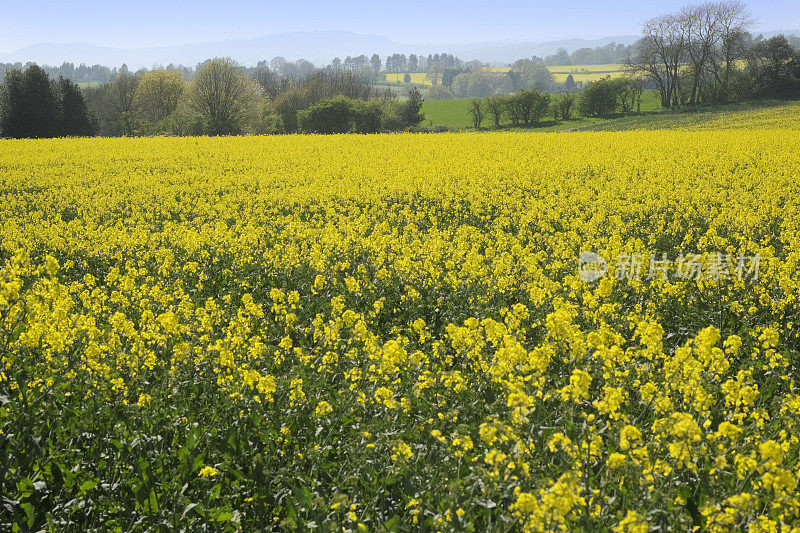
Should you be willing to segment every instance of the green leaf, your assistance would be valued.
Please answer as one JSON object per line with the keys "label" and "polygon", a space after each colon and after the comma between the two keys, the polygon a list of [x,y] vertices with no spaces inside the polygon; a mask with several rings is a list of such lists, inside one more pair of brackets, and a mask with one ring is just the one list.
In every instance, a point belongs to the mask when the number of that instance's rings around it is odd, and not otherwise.
{"label": "green leaf", "polygon": [[394,515],[392,518],[383,524],[383,528],[387,531],[391,532],[395,532],[400,530],[400,519],[398,515]]}
{"label": "green leaf", "polygon": [[19,498],[20,500],[31,496],[35,491],[33,482],[30,479],[26,478],[21,480],[17,483],[17,489],[20,494]]}
{"label": "green leaf", "polygon": [[30,503],[21,503],[21,506],[25,513],[27,518],[27,525],[29,528],[32,527],[35,519],[34,510],[34,506]]}
{"label": "green leaf", "polygon": [[158,512],[159,509],[157,496],[154,490],[152,488],[151,490],[148,497],[149,501],[149,510],[151,510],[154,514]]}
{"label": "green leaf", "polygon": [[81,484],[80,489],[81,495],[82,495],[88,492],[94,488],[97,484],[97,480],[88,480]]}

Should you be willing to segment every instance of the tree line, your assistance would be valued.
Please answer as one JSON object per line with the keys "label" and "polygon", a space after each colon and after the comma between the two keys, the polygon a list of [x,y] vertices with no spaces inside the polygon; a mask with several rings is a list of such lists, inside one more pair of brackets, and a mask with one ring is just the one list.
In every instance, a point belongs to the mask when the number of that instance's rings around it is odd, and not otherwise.
{"label": "tree line", "polygon": [[667,108],[700,103],[719,103],[743,100],[752,97],[789,97],[797,95],[797,81],[800,76],[797,50],[787,36],[779,35],[769,39],[753,38],[750,32],[754,20],[744,4],[735,0],[726,0],[687,6],[676,12],[661,15],[647,20],[642,28],[643,37],[632,46],[625,63],[630,71],[644,76],[659,92],[662,107]]}
{"label": "tree line", "polygon": [[553,54],[547,56],[541,60],[547,66],[597,65],[612,64],[619,64],[628,56],[630,47],[623,44],[612,42],[606,45],[593,48],[584,47],[577,49],[570,54],[564,47],[560,48]]}
{"label": "tree line", "polygon": [[[100,65],[87,66],[86,64],[80,64],[76,67],[74,63],[68,62],[64,62],[61,66],[57,67],[53,66],[43,65],[41,67],[51,78],[56,79],[60,77],[79,83],[105,82],[113,79],[117,76],[118,69]],[[24,70],[33,63],[22,64],[21,62],[11,63],[4,63],[0,62],[0,76],[4,75],[6,71],[17,70]]]}
{"label": "tree line", "polygon": [[[549,62],[565,63],[570,59],[564,51],[543,61],[538,58],[517,61],[506,77],[527,75],[527,85],[516,88],[500,75],[484,69],[457,75],[450,95],[474,97],[469,104],[470,115],[476,129],[487,118],[492,118],[496,127],[505,119],[513,125],[529,123],[518,120],[520,102],[533,98],[532,93],[543,91],[567,93],[562,97],[554,97],[548,109],[545,94],[540,98],[542,111],[547,108],[555,120],[570,118],[574,111],[585,117],[608,117],[640,110],[644,89],[657,89],[662,107],[666,109],[702,104],[710,105],[764,98],[800,98],[800,39],[780,34],[767,39],[750,35],[753,20],[745,5],[735,0],[730,0],[687,6],[675,13],[657,16],[646,21],[642,28],[643,37],[629,47],[607,46],[624,55],[625,75],[617,78],[607,77],[587,84],[577,97],[569,94],[574,86],[569,79],[563,84],[556,84],[544,65]],[[538,123],[535,114],[531,124]],[[510,92],[515,95],[501,95]]]}
{"label": "tree line", "polygon": [[[522,89],[511,95],[497,95],[471,99],[468,107],[473,126],[479,129],[488,118],[496,128],[508,122],[512,125],[538,125],[546,115],[556,120],[568,120],[576,113],[585,117],[611,117],[641,110],[642,96],[646,87],[659,81],[647,70],[632,70],[627,75],[615,78],[608,76],[589,83],[580,93],[549,94],[532,89]],[[701,78],[692,100],[692,83],[698,78],[690,65],[685,66],[676,83],[680,90],[678,98],[670,98],[668,107],[687,106],[691,104],[728,102],[759,98],[800,98],[800,51],[782,34],[769,39],[756,41],[748,48],[744,66],[732,68],[728,74],[722,68],[718,78]],[[726,82],[733,83],[737,83],[734,90],[725,91]],[[660,92],[664,104],[664,93]]]}
{"label": "tree line", "polygon": [[474,98],[469,101],[469,110],[474,128],[480,128],[485,119],[491,119],[495,127],[500,127],[505,119],[513,125],[535,126],[540,124],[545,115],[552,109],[556,109],[562,102],[570,102],[569,109],[565,111],[565,119],[570,117],[574,95],[564,95],[554,101],[552,95],[532,89],[521,89],[515,93],[508,95],[494,95],[482,99]]}
{"label": "tree line", "polygon": [[635,78],[617,78],[613,79],[609,77],[589,84],[585,90],[579,93],[550,94],[532,89],[522,89],[513,94],[470,99],[468,108],[474,128],[481,128],[486,120],[490,120],[495,128],[506,124],[513,126],[539,126],[545,117],[551,117],[555,121],[572,119],[576,114],[587,117],[605,117],[639,110],[643,91],[643,80]]}
{"label": "tree line", "polygon": [[228,59],[217,58],[203,63],[189,82],[179,70],[158,69],[137,74],[121,70],[113,81],[82,89],[63,76],[53,81],[42,68],[32,65],[25,69],[8,71],[0,90],[0,137],[45,137],[98,134],[108,136],[167,134],[174,135],[202,135],[263,134],[305,132],[310,133],[359,132],[363,133],[414,128],[421,122],[422,94],[413,88],[408,98],[401,100],[393,93],[376,91],[370,80],[354,72],[328,69],[316,71],[301,79],[278,76],[265,65],[250,72]]}

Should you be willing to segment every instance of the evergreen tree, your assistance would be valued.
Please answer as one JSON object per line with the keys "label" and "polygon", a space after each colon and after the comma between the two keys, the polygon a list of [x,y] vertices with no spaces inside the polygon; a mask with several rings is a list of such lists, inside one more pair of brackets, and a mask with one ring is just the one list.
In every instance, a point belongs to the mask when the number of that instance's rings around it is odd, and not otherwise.
{"label": "evergreen tree", "polygon": [[424,115],[422,112],[422,106],[423,98],[421,93],[417,87],[412,87],[408,93],[408,98],[401,107],[400,112],[401,119],[406,126],[417,126],[424,119]]}
{"label": "evergreen tree", "polygon": [[68,136],[89,136],[94,134],[96,129],[90,117],[87,105],[82,92],[76,84],[67,78],[60,77],[57,84],[58,92],[59,113],[60,125],[58,134]]}
{"label": "evergreen tree", "polygon": [[54,85],[45,71],[36,65],[31,65],[24,72],[12,71],[8,73],[3,86],[0,108],[0,130],[3,136],[18,138],[32,138],[51,137],[58,134],[59,122],[59,113]]}
{"label": "evergreen tree", "polygon": [[22,114],[21,103],[24,99],[22,71],[14,69],[6,72],[4,82],[0,89],[0,136],[5,137],[20,137],[22,133],[22,129],[24,122]]}

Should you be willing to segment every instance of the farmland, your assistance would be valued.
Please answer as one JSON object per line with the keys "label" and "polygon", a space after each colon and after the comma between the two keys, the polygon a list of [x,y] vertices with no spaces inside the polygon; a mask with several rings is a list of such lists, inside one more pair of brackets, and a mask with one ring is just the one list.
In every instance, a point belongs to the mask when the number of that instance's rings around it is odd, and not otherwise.
{"label": "farmland", "polygon": [[[618,530],[774,531],[799,524],[800,342],[797,331],[800,255],[800,149],[795,106],[714,116],[705,123],[714,131],[432,134],[78,139],[0,141],[0,358],[0,446],[4,502],[0,522],[25,530],[283,529],[288,530]],[[583,278],[577,258],[589,250],[609,263],[607,276]],[[624,268],[635,257],[659,259],[657,275]]]}
{"label": "farmland", "polygon": [[[560,83],[564,83],[570,74],[575,82],[586,82],[595,81],[609,76],[613,78],[624,75],[625,71],[623,65],[613,64],[607,65],[575,65],[560,67],[546,67],[552,72],[556,82]],[[406,73],[402,72],[390,72],[386,74],[386,82],[392,84],[401,84],[432,85],[433,81],[426,72],[413,72],[409,74],[411,81],[407,82],[404,81]],[[503,74],[509,71],[511,67],[489,67],[490,70],[499,74]]]}
{"label": "farmland", "polygon": [[[686,111],[666,111],[661,109],[657,91],[648,90],[643,93],[641,114],[607,118],[576,117],[572,119],[555,122],[548,116],[543,124],[533,127],[536,131],[618,131],[642,129],[647,130],[676,129],[734,129],[781,128],[799,129],[800,125],[800,105],[796,102],[787,102],[777,101],[771,102],[734,104],[712,108],[703,108]],[[473,130],[472,119],[469,110],[470,99],[453,99],[451,100],[427,100],[423,104],[427,124],[432,126],[441,125],[456,130]],[[491,119],[487,117],[483,123],[483,128],[492,128]],[[507,129],[511,128],[505,119],[502,128]]]}
{"label": "farmland", "polygon": [[[607,76],[614,78],[625,74],[625,69],[624,65],[618,64],[607,64],[603,65],[581,65],[559,66],[547,66],[548,70],[553,74],[556,82],[563,83],[570,74],[575,82],[586,82],[595,81],[603,78]],[[498,73],[504,73],[509,71],[512,67],[490,67],[491,71]]]}
{"label": "farmland", "polygon": [[[623,65],[615,64],[608,64],[606,65],[588,65],[566,66],[549,66],[548,68],[553,74],[556,82],[563,83],[566,79],[568,75],[572,75],[575,82],[584,82],[595,81],[603,78],[607,76],[616,77],[623,75],[625,72]],[[425,72],[410,73],[411,80],[409,83],[421,85],[432,85],[432,81]],[[386,73],[386,81],[389,83],[404,83],[404,79],[405,73]],[[499,73],[505,73],[509,71],[511,67],[488,67],[492,72]]]}
{"label": "farmland", "polygon": [[[423,72],[409,74],[411,84],[426,85],[431,85],[432,81],[428,78],[427,73]],[[405,83],[404,81],[405,73],[386,73],[386,83]]]}

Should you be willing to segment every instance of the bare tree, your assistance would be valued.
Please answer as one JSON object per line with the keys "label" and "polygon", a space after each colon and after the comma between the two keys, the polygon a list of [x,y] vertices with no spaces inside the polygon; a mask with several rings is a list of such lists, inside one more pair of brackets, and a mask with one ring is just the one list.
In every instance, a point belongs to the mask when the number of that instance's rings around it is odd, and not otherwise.
{"label": "bare tree", "polygon": [[706,3],[701,5],[684,7],[681,11],[680,16],[687,40],[687,51],[691,68],[692,84],[689,103],[696,103],[701,80],[709,64],[713,59],[720,37],[720,28],[718,16],[718,3]]}
{"label": "bare tree", "polygon": [[662,15],[648,20],[643,27],[643,38],[637,42],[626,63],[632,73],[644,73],[659,87],[662,107],[669,108],[686,102],[693,103],[699,101],[704,84],[711,83],[719,87],[714,91],[725,95],[730,94],[733,75],[737,68],[736,61],[745,57],[749,38],[748,28],[754,24],[744,4],[736,0],[725,0],[685,7],[676,14]]}
{"label": "bare tree", "polygon": [[664,65],[668,80],[667,107],[671,107],[680,104],[680,69],[686,58],[688,39],[684,28],[679,17],[675,15],[665,15],[654,20],[655,24],[649,27],[649,35],[657,44],[661,61]]}
{"label": "bare tree", "polygon": [[627,69],[633,73],[644,73],[656,83],[659,89],[662,107],[669,108],[678,103],[679,95],[679,74],[680,68],[686,56],[686,37],[679,17],[672,15],[663,15],[647,20],[643,28],[644,37],[637,42],[632,53],[626,61]]}
{"label": "bare tree", "polygon": [[715,81],[721,85],[722,93],[727,96],[731,89],[731,80],[733,72],[737,68],[736,62],[747,57],[749,38],[748,30],[754,25],[755,21],[747,10],[745,5],[737,0],[715,3],[716,15],[718,20],[720,45],[712,65]]}

